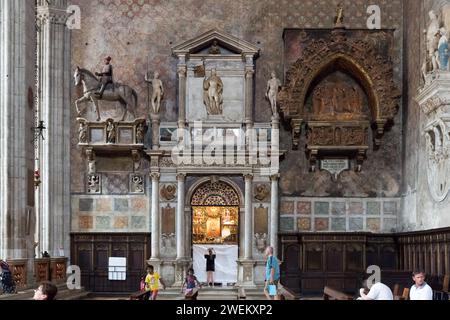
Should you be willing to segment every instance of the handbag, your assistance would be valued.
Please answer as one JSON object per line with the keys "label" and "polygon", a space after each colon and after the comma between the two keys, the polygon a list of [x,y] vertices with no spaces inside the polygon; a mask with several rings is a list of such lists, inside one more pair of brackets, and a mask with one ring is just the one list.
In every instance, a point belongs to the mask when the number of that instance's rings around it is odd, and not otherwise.
{"label": "handbag", "polygon": [[269,284],[268,289],[269,296],[273,296],[271,297],[277,296],[278,292],[277,287],[276,285],[270,285]]}

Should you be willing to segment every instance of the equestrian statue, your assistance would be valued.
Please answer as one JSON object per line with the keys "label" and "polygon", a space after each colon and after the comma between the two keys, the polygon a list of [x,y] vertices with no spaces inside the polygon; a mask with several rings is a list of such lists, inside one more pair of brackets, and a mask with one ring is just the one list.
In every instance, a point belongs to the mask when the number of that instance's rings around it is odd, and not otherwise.
{"label": "equestrian statue", "polygon": [[127,85],[113,82],[113,67],[111,63],[112,58],[108,56],[104,60],[104,65],[101,73],[93,73],[85,69],[78,67],[76,69],[74,75],[75,86],[83,85],[83,95],[74,102],[78,113],[79,118],[85,110],[80,110],[79,105],[86,102],[92,102],[95,108],[97,115],[97,121],[101,121],[100,110],[99,111],[98,101],[102,101],[119,102],[124,111],[121,122],[125,120],[128,111],[135,117],[135,111],[137,108],[138,94],[134,89]]}

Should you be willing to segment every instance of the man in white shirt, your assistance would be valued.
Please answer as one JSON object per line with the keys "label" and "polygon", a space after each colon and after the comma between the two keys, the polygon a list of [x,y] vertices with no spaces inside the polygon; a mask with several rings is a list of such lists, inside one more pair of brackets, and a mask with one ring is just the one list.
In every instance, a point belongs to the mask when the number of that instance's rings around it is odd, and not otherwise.
{"label": "man in white shirt", "polygon": [[393,294],[390,288],[382,283],[380,282],[372,286],[368,294],[367,295],[365,294],[366,290],[367,289],[362,288],[360,291],[361,298],[357,299],[360,300],[385,300],[383,301],[393,300]]}
{"label": "man in white shirt", "polygon": [[410,300],[433,300],[433,291],[431,287],[425,282],[426,274],[422,271],[418,271],[413,273],[413,281],[416,283],[412,287],[410,291]]}

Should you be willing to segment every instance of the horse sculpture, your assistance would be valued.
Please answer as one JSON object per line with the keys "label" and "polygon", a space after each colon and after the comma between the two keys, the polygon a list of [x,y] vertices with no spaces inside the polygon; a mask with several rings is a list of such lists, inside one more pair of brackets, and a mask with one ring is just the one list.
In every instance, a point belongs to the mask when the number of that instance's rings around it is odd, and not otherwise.
{"label": "horse sculpture", "polygon": [[104,101],[119,102],[124,110],[121,122],[125,120],[128,110],[135,118],[135,112],[137,105],[138,96],[135,90],[127,85],[115,83],[113,89],[109,84],[101,99],[98,93],[100,86],[99,79],[94,74],[87,70],[77,67],[74,74],[75,86],[83,85],[83,95],[74,102],[78,113],[79,118],[85,110],[81,111],[79,107],[81,103],[89,102],[89,101],[93,103],[97,114],[97,121],[101,120],[100,112],[98,104],[98,101]]}

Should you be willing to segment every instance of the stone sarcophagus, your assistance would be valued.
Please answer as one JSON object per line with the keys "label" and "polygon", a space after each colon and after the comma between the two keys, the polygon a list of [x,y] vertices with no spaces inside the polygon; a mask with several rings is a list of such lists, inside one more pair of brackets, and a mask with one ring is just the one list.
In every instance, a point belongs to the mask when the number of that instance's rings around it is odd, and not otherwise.
{"label": "stone sarcophagus", "polygon": [[85,146],[92,147],[96,149],[122,149],[124,148],[135,149],[140,147],[143,148],[145,141],[145,137],[148,129],[146,119],[138,119],[133,122],[116,122],[112,119],[108,119],[103,122],[90,122],[84,119],[78,119],[79,129],[79,146]]}
{"label": "stone sarcophagus", "polygon": [[308,30],[288,29],[284,33],[285,47],[286,75],[285,84],[279,95],[279,102],[281,114],[285,122],[292,130],[294,149],[298,149],[302,140],[302,130],[306,127],[306,153],[309,157],[312,172],[316,169],[317,160],[336,157],[346,157],[355,161],[355,170],[360,171],[368,150],[372,148],[377,149],[381,144],[385,130],[392,124],[398,109],[401,94],[395,85],[391,51],[394,33],[390,30],[371,31],[367,30],[347,30],[341,24],[332,29],[312,29]]}

